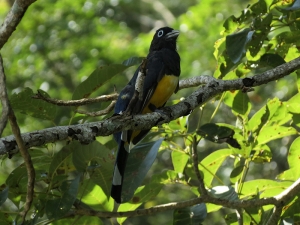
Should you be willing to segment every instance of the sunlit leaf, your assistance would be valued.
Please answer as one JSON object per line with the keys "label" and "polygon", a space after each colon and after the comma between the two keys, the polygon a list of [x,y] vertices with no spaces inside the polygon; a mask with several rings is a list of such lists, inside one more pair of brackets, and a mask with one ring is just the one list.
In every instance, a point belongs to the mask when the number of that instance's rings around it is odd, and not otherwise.
{"label": "sunlit leaf", "polygon": [[190,159],[189,155],[183,152],[176,151],[172,151],[171,155],[172,159],[173,166],[175,171],[178,172],[183,173],[185,167],[187,162],[188,162],[189,157]]}
{"label": "sunlit leaf", "polygon": [[221,149],[223,150],[218,150],[213,152],[203,159],[199,164],[199,168],[202,172],[204,176],[204,182],[206,185],[206,186],[210,187],[214,178],[216,178],[215,175],[218,170],[226,158],[232,154],[232,150],[228,149]]}
{"label": "sunlit leaf", "polygon": [[104,192],[99,185],[97,185],[91,180],[84,180],[84,181],[80,186],[78,192],[78,196],[80,196],[80,200],[84,203],[86,204],[93,209],[99,211],[112,211],[114,206],[114,200],[111,198],[107,198],[107,196]]}

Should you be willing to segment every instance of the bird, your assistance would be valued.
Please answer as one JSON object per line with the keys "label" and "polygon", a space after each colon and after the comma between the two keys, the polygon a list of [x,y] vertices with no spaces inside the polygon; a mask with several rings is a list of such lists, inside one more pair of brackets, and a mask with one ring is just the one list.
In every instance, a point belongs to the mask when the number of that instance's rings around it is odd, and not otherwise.
{"label": "bird", "polygon": [[[179,31],[169,27],[163,27],[155,31],[145,63],[140,65],[135,72],[132,78],[126,86],[121,91],[117,100],[114,111],[115,114],[122,114],[128,110],[128,106],[134,95],[135,91],[135,85],[138,79],[138,76],[143,66],[145,66],[145,74],[143,86],[141,94],[142,98],[140,106],[131,111],[135,114],[144,114],[153,112],[164,106],[172,94],[177,92],[179,85],[179,77],[181,72],[180,65],[180,57],[177,51],[176,42],[179,35]],[[141,130],[137,131],[122,131],[114,134],[114,137],[118,145],[118,150],[114,168],[111,192],[111,196],[118,204],[122,203],[122,188],[127,159],[130,152],[130,146],[135,145],[145,137],[149,130]]]}

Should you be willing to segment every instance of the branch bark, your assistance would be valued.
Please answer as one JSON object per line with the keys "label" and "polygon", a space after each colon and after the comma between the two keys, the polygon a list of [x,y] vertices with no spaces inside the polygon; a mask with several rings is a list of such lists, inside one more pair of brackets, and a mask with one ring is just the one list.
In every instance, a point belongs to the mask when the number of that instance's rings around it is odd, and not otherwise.
{"label": "branch bark", "polygon": [[[273,69],[257,75],[247,78],[231,80],[219,80],[209,76],[199,76],[183,81],[186,83],[192,83],[194,80],[198,83],[205,83],[206,85],[199,88],[184,100],[173,106],[163,108],[161,111],[165,113],[155,112],[143,115],[125,116],[116,116],[103,121],[76,125],[55,127],[33,132],[21,134],[27,148],[35,146],[40,146],[48,143],[71,139],[77,140],[83,144],[88,144],[95,140],[95,136],[106,136],[122,130],[137,130],[150,129],[155,126],[167,123],[180,117],[187,115],[196,107],[203,104],[224,91],[233,90],[243,90],[264,84],[281,78],[300,68],[300,57],[281,65]],[[17,146],[15,138],[11,135],[0,139],[0,155],[7,154],[13,154],[17,152]]]}
{"label": "branch bark", "polygon": [[37,0],[16,0],[12,6],[0,28],[0,49],[2,48],[12,34],[16,29],[17,25],[19,24],[25,13],[27,9],[32,3],[36,1]]}

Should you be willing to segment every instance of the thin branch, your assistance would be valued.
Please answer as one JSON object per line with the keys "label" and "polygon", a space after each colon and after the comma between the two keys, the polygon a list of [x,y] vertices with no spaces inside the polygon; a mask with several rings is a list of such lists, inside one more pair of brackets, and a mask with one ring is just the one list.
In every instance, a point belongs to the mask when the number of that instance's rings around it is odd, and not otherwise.
{"label": "thin branch", "polygon": [[95,98],[85,98],[77,100],[64,100],[52,99],[45,96],[40,92],[38,90],[38,93],[31,98],[38,99],[40,99],[52,104],[60,106],[80,106],[94,103],[110,101],[115,100],[118,98],[118,94],[116,93],[111,94],[109,95],[105,95],[99,96]]}
{"label": "thin branch", "polygon": [[[183,116],[187,115],[196,107],[205,103],[214,97],[225,91],[234,90],[242,90],[246,87],[252,87],[261,85],[278,79],[291,73],[300,68],[300,57],[281,65],[273,69],[249,78],[230,80],[219,80],[209,76],[200,76],[198,79],[204,83],[206,83],[206,85],[196,90],[184,100],[172,106],[162,108],[159,112],[155,112],[142,115],[126,116],[116,116],[102,121],[76,125],[55,127],[23,134],[22,136],[27,148],[35,146],[40,146],[48,143],[71,139],[77,139],[80,143],[87,144],[93,142],[96,136],[105,136],[124,130],[146,130],[158,125],[169,122]],[[13,154],[17,151],[15,139],[13,136],[8,136],[0,139],[0,155],[7,154]]]}
{"label": "thin branch", "polygon": [[196,139],[196,136],[193,136],[192,151],[193,165],[194,171],[196,175],[199,182],[199,187],[201,196],[206,195],[207,195],[207,191],[205,187],[204,181],[202,175],[200,173],[198,165],[199,163],[198,158],[197,145],[198,143]]}
{"label": "thin branch", "polygon": [[270,217],[266,224],[267,225],[271,225],[278,224],[278,222],[279,222],[282,211],[282,207],[284,206],[275,206],[273,210],[273,212]]}
{"label": "thin branch", "polygon": [[99,116],[105,115],[109,113],[113,110],[116,103],[115,99],[114,101],[112,101],[110,105],[106,108],[102,110],[95,112],[86,112],[82,110],[74,110],[78,113],[83,114],[94,117]]}
{"label": "thin branch", "polygon": [[243,210],[241,209],[236,209],[236,213],[237,217],[238,225],[243,225],[244,224],[243,221]]}
{"label": "thin branch", "polygon": [[36,1],[37,0],[15,0],[14,4],[13,5],[5,18],[3,23],[0,28],[0,49],[2,48],[12,34],[16,29],[17,25],[19,24],[25,13],[27,9],[32,3]]}
{"label": "thin branch", "polygon": [[3,131],[7,124],[9,112],[9,102],[6,87],[6,79],[4,71],[3,64],[2,56],[0,54],[0,98],[2,106],[2,110],[0,122],[0,136],[2,136]]}
{"label": "thin branch", "polygon": [[[6,99],[9,114],[8,115],[8,116],[12,130],[13,133],[15,137],[18,148],[24,160],[24,162],[26,167],[28,179],[27,186],[27,190],[26,201],[24,206],[24,210],[20,213],[22,217],[23,221],[24,224],[26,216],[30,208],[33,201],[34,190],[35,176],[35,171],[28,151],[22,139],[20,129],[17,123],[17,121],[14,113],[13,110],[10,105],[8,99]],[[0,57],[0,67],[1,79],[3,75],[3,80],[5,80],[5,75],[3,67],[3,62],[1,56]],[[4,88],[3,92],[6,92],[6,88],[5,83],[4,84],[1,88]]]}
{"label": "thin branch", "polygon": [[[131,211],[115,212],[104,212],[92,210],[86,210],[82,209],[69,212],[73,215],[83,215],[101,217],[107,218],[114,217],[135,217],[139,216],[152,215],[161,212],[188,207],[198,204],[203,203],[211,203],[225,207],[236,209],[241,208],[248,208],[261,206],[273,204],[273,205],[277,203],[276,199],[272,198],[267,198],[255,200],[237,201],[232,201],[221,199],[217,199],[208,195],[204,196],[197,198],[191,199],[186,201],[170,203],[159,205],[145,209],[139,209]],[[67,216],[71,216],[69,213]]]}

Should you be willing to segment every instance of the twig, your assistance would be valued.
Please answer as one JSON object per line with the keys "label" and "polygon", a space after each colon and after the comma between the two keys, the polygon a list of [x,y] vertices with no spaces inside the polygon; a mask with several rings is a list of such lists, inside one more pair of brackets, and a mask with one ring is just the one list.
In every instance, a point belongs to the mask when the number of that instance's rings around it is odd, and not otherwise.
{"label": "twig", "polygon": [[198,143],[196,139],[196,136],[193,136],[192,151],[193,165],[194,171],[196,175],[199,182],[199,187],[201,196],[206,195],[207,195],[207,191],[205,187],[204,181],[202,175],[200,173],[198,165],[198,158],[197,145]]}
{"label": "twig", "polygon": [[116,103],[115,99],[114,101],[112,101],[110,105],[105,109],[95,112],[86,112],[82,110],[74,110],[78,113],[83,114],[94,117],[99,116],[105,115],[112,111]]}
{"label": "twig", "polygon": [[241,209],[236,209],[237,220],[239,225],[243,225],[244,224],[243,221],[243,210]]}
{"label": "twig", "polygon": [[[22,217],[23,221],[24,224],[26,216],[30,208],[33,201],[34,188],[35,176],[35,171],[29,154],[22,139],[19,127],[14,113],[13,110],[10,105],[6,94],[6,96],[3,97],[6,98],[4,101],[7,106],[8,113],[8,117],[10,121],[11,128],[16,140],[17,145],[24,160],[25,165],[26,167],[28,179],[27,186],[27,190],[26,201],[24,206],[24,210],[20,213]],[[5,75],[3,65],[2,57],[0,55],[0,74],[1,80],[5,81]],[[4,82],[1,87],[2,88],[2,92],[6,92],[6,87]]]}
{"label": "twig", "polygon": [[36,1],[37,0],[16,0],[5,18],[3,23],[0,28],[0,49],[2,48],[7,41],[18,25],[23,17],[27,9],[32,3]]}
{"label": "twig", "polygon": [[7,124],[9,112],[9,104],[7,92],[6,87],[6,80],[4,72],[2,56],[0,54],[0,97],[2,106],[2,110],[0,122],[0,136],[2,136],[3,131]]}
{"label": "twig", "polygon": [[31,97],[35,99],[40,99],[52,104],[60,106],[80,106],[95,103],[99,102],[103,102],[115,100],[118,98],[118,94],[116,93],[111,94],[109,95],[105,95],[99,96],[95,98],[85,98],[77,100],[63,100],[53,99],[46,97],[40,92],[38,91],[39,92],[35,95]]}
{"label": "twig", "polygon": [[273,210],[273,212],[270,217],[266,224],[267,225],[271,225],[278,224],[278,222],[280,219],[280,218],[282,211],[282,207],[284,206],[275,206]]}

